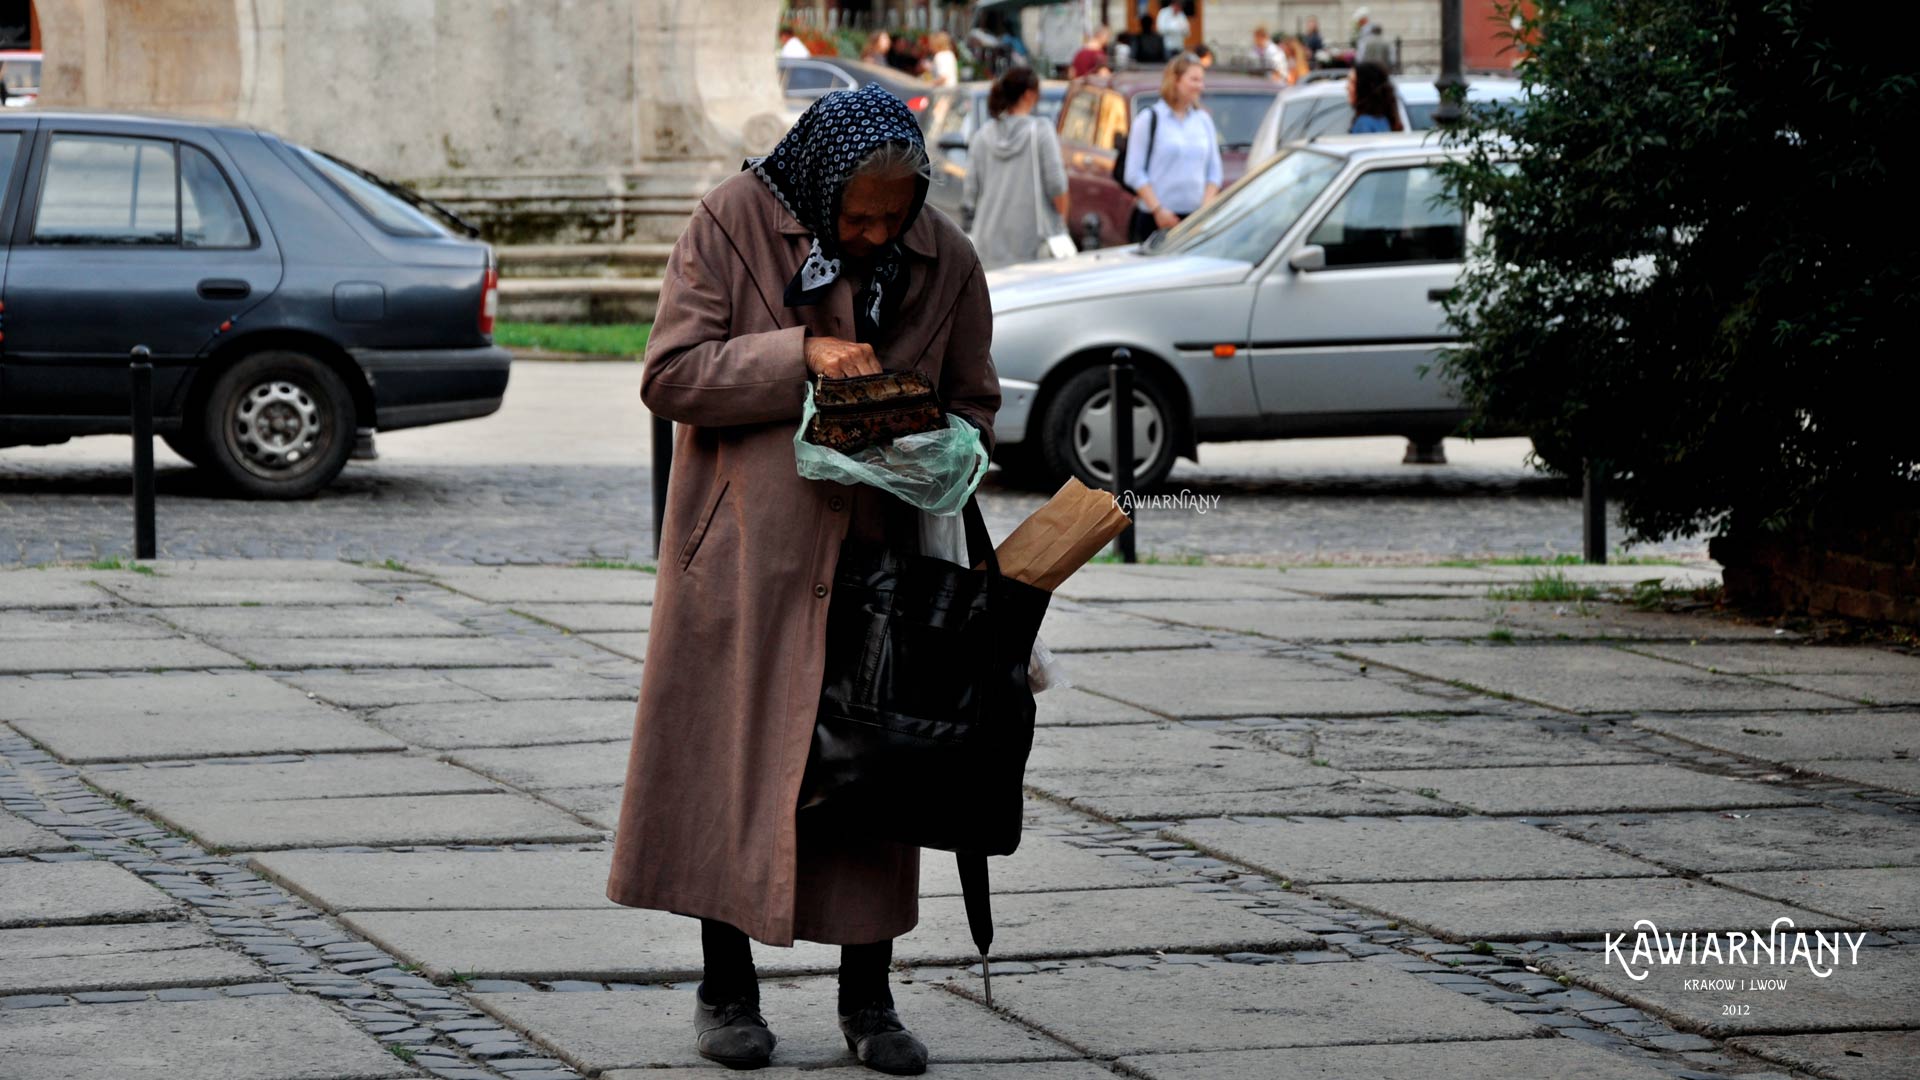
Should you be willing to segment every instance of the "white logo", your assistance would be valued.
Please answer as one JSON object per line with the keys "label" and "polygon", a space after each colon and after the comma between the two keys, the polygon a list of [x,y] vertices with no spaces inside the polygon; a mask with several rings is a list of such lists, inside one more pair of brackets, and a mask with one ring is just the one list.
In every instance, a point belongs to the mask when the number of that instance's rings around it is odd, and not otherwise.
{"label": "white logo", "polygon": [[[1605,934],[1604,963],[1618,961],[1624,972],[1636,982],[1647,979],[1653,965],[1702,964],[1793,964],[1804,961],[1815,978],[1827,978],[1840,962],[1842,944],[1851,951],[1847,963],[1857,965],[1858,951],[1868,934],[1780,932],[1783,925],[1791,931],[1793,918],[1785,916],[1774,919],[1767,933],[1738,931],[1726,932],[1724,951],[1720,932],[1661,934],[1653,920],[1636,920],[1632,951],[1622,952],[1628,934]],[[1634,971],[1636,963],[1644,970]]]}

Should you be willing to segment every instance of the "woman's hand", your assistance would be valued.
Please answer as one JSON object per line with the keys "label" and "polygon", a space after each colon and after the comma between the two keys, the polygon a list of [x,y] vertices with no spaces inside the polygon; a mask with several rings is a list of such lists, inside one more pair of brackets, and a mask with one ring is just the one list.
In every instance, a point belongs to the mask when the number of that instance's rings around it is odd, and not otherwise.
{"label": "woman's hand", "polygon": [[831,378],[840,378],[881,373],[882,369],[870,345],[829,337],[807,337],[805,341],[804,360],[811,373]]}
{"label": "woman's hand", "polygon": [[1181,218],[1161,204],[1152,214],[1153,220],[1157,227],[1164,229],[1168,229],[1178,224]]}

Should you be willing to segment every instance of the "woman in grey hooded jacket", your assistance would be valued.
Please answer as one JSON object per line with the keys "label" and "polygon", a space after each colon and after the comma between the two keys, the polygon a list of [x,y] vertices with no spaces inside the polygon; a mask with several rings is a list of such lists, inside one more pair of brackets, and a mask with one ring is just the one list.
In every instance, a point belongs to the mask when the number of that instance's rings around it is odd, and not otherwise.
{"label": "woman in grey hooded jacket", "polygon": [[962,205],[973,210],[969,235],[986,269],[1037,259],[1045,236],[1064,232],[1068,208],[1067,179],[1053,125],[1032,112],[1040,97],[1039,79],[1030,67],[1014,67],[998,77],[989,93],[988,106],[992,119],[969,138],[968,167]]}

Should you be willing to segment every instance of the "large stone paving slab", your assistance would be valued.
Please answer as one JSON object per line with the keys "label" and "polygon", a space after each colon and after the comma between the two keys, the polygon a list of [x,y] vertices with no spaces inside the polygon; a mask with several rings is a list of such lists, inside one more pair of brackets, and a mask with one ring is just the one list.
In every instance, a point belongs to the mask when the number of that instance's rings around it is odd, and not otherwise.
{"label": "large stone paving slab", "polygon": [[1071,967],[1054,972],[994,979],[996,1008],[1075,1047],[1101,1057],[1193,1051],[1370,1043],[1375,1044],[1528,1037],[1536,1032],[1535,1025],[1500,1008],[1440,988],[1412,975],[1377,964],[1343,963],[1196,966],[1171,964],[1132,972],[1104,966]]}
{"label": "large stone paving slab", "polygon": [[0,717],[65,761],[80,763],[299,752],[332,752],[403,749],[403,742],[261,674],[188,674],[104,679],[0,681]]}
{"label": "large stone paving slab", "polygon": [[505,910],[618,908],[604,895],[612,862],[609,849],[582,851],[270,852],[252,857],[254,868],[329,912],[393,910]]}
{"label": "large stone paving slab", "polygon": [[1347,718],[1327,721],[1311,728],[1311,739],[1256,734],[1255,738],[1283,750],[1311,755],[1341,769],[1472,768],[1495,766],[1615,764],[1649,761],[1647,752],[1618,742],[1610,726],[1595,724],[1585,733],[1551,721],[1509,717],[1461,717],[1432,715],[1415,718]]}
{"label": "large stone paving slab", "polygon": [[544,804],[522,796],[506,794],[455,795],[312,799],[275,802],[176,802],[155,808],[156,816],[211,847],[253,851],[345,845],[497,844],[586,842],[601,839],[601,833]]}
{"label": "large stone paving slab", "polygon": [[1887,866],[1920,867],[1920,826],[1907,819],[1814,807],[1719,813],[1661,813],[1566,819],[1561,824],[1569,833],[1669,867],[1712,873],[1776,869],[1824,869]]}
{"label": "large stone paving slab", "polygon": [[261,666],[281,670],[342,667],[375,668],[541,667],[548,661],[497,640],[466,637],[392,637],[220,638],[213,639],[223,648]]}
{"label": "large stone paving slab", "polygon": [[560,699],[637,700],[637,681],[630,685],[590,672],[547,667],[543,668],[479,668],[445,671],[446,678],[455,683],[478,691],[498,700]]}
{"label": "large stone paving slab", "polygon": [[1758,760],[1779,763],[1802,760],[1869,759],[1900,755],[1920,756],[1920,713],[1810,713],[1728,716],[1661,716],[1637,718],[1633,726],[1678,738],[1689,743]]}
{"label": "large stone paving slab", "polygon": [[1755,781],[1709,775],[1670,765],[1594,765],[1561,767],[1510,767],[1362,772],[1361,776],[1409,791],[1431,790],[1438,798],[1484,813],[1549,815],[1637,810],[1749,808],[1803,804],[1806,798],[1794,792]]}
{"label": "large stone paving slab", "polygon": [[173,986],[206,986],[248,982],[267,978],[267,973],[247,956],[221,948],[212,934],[185,923],[143,923],[122,925],[42,927],[0,930],[0,995],[143,989]]}
{"label": "large stone paving slab", "polygon": [[278,582],[287,581],[359,581],[381,585],[394,582],[419,582],[420,576],[411,572],[338,560],[311,559],[241,558],[210,558],[206,559],[160,559],[145,563],[166,577]]}
{"label": "large stone paving slab", "polygon": [[1283,604],[1257,600],[1186,601],[1128,604],[1126,611],[1193,627],[1240,632],[1286,641],[1388,641],[1414,639],[1465,639],[1485,637],[1497,623],[1497,607],[1486,602],[1440,600],[1425,602],[1389,602],[1304,600]]}
{"label": "large stone paving slab", "polygon": [[578,699],[416,704],[382,709],[369,717],[376,725],[416,745],[446,750],[612,741],[630,737],[634,725],[635,705],[623,699],[599,701]]}
{"label": "large stone paving slab", "polygon": [[[1086,1061],[945,1063],[935,1051],[926,1074],[941,1080],[1111,1080],[1113,1072]],[[756,1071],[754,1080],[871,1080],[875,1073],[864,1066],[848,1065],[839,1067],[813,1068],[769,1067]],[[675,1067],[662,1069],[614,1070],[600,1074],[601,1080],[711,1080],[715,1076],[714,1065]]]}
{"label": "large stone paving slab", "polygon": [[52,832],[35,825],[5,810],[0,808],[0,856],[13,856],[64,850],[71,846],[69,842]]}
{"label": "large stone paving slab", "polygon": [[[1681,1030],[1716,1037],[1750,1034],[1788,1034],[1913,1028],[1915,994],[1920,991],[1920,951],[1910,947],[1862,947],[1854,964],[1848,947],[1841,947],[1841,961],[1825,979],[1814,976],[1805,960],[1796,965],[1709,964],[1635,965],[1635,973],[1650,972],[1643,981],[1634,981],[1616,961],[1610,966],[1602,953],[1563,954],[1541,958],[1542,968],[1657,1015]],[[1688,980],[1734,980],[1736,989],[1689,989]],[[1786,981],[1785,989],[1757,990],[1744,988],[1780,978]],[[1751,1011],[1728,1014],[1727,1005],[1748,1006]],[[1768,923],[1756,927],[1766,933]]]}
{"label": "large stone paving slab", "polygon": [[1529,881],[1480,881],[1431,883],[1338,884],[1315,886],[1315,892],[1426,930],[1449,941],[1598,940],[1603,934],[1630,932],[1637,919],[1652,919],[1663,932],[1750,930],[1786,914],[1801,928],[1858,928],[1853,922],[1691,881],[1667,877]]}
{"label": "large stone paving slab", "polygon": [[1634,711],[1704,712],[1834,708],[1843,703],[1834,698],[1740,676],[1721,675],[1607,646],[1605,645],[1357,645],[1349,651],[1363,659],[1444,681],[1453,681],[1548,706],[1583,713]]}
{"label": "large stone paving slab", "polygon": [[1770,871],[1713,875],[1712,881],[1882,930],[1920,928],[1920,869],[1880,867],[1863,869]]}
{"label": "large stone paving slab", "polygon": [[539,793],[541,799],[575,814],[584,820],[611,831],[616,829],[624,793],[624,784],[543,789]]}
{"label": "large stone paving slab", "polygon": [[0,674],[81,671],[156,671],[178,669],[207,669],[244,667],[246,663],[231,653],[185,637],[138,640],[49,639],[8,642],[0,652]]}
{"label": "large stone paving slab", "polygon": [[[622,908],[615,910],[474,910],[349,912],[340,917],[351,928],[439,979],[458,972],[475,976],[517,979],[583,979],[650,982],[699,977],[701,970],[700,934],[693,920],[652,910]],[[995,895],[995,960],[1039,959],[1163,950],[1183,952],[1271,951],[1319,946],[1315,937],[1219,900],[1170,887]],[[978,961],[960,897],[952,896],[921,900],[919,926],[896,941],[894,961],[906,964],[965,964]],[[803,942],[792,949],[755,948],[755,963],[762,975],[834,971],[838,963],[838,948]]]}
{"label": "large stone paving slab", "polygon": [[1820,1035],[1742,1037],[1730,1041],[1730,1046],[1764,1059],[1835,1080],[1911,1080],[1915,1061],[1920,1058],[1920,1031],[1886,1031],[1882,1032],[1850,1032]]}
{"label": "large stone paving slab", "polygon": [[611,632],[580,635],[580,640],[636,661],[644,661],[646,654],[650,635],[646,632]]}
{"label": "large stone paving slab", "polygon": [[[1296,599],[1298,595],[1280,588],[1282,577],[1277,571],[1219,573],[1223,568],[1197,568],[1201,573],[1149,573],[1146,567],[1120,567],[1090,564],[1082,567],[1056,589],[1055,594],[1073,601],[1153,601],[1215,599],[1234,600],[1257,596],[1278,601]],[[1169,567],[1153,567],[1155,571],[1177,569]]]}
{"label": "large stone paving slab", "polygon": [[1920,658],[1885,650],[1861,647],[1762,645],[1704,646],[1647,647],[1644,651],[1708,669],[1748,674],[1776,683],[1880,705],[1920,704]]}
{"label": "large stone paving slab", "polygon": [[1166,831],[1168,835],[1270,875],[1303,883],[1428,881],[1647,876],[1665,873],[1652,865],[1510,820],[1479,818],[1382,818],[1362,820],[1319,819],[1197,820]]}
{"label": "large stone paving slab", "polygon": [[1452,701],[1415,692],[1393,682],[1344,674],[1331,668],[1261,654],[1216,648],[1159,652],[1147,663],[1135,652],[1084,653],[1071,655],[1070,665],[1076,685],[1172,718],[1195,718],[1267,715],[1380,715],[1454,708]]}
{"label": "large stone paving slab", "polygon": [[420,1075],[316,998],[302,994],[176,1002],[157,1001],[51,1009],[0,1010],[0,1061],[12,1076],[42,1080],[180,1080],[186,1074],[197,1080],[383,1080]]}
{"label": "large stone paving slab", "polygon": [[94,580],[102,576],[102,572],[47,569],[17,569],[0,571],[0,608],[8,609],[31,608],[92,608],[112,601],[116,597],[94,584]]}
{"label": "large stone paving slab", "polygon": [[101,587],[126,601],[149,607],[182,607],[260,605],[379,605],[392,603],[392,595],[348,580],[266,579],[208,575],[186,575],[167,577],[132,575],[116,575],[97,578]]}
{"label": "large stone paving slab", "polygon": [[214,763],[82,770],[85,780],[102,790],[148,805],[210,802],[275,801],[389,795],[467,794],[500,791],[499,785],[462,768],[437,761],[395,754],[315,756],[292,762],[250,762],[243,760]]}
{"label": "large stone paving slab", "polygon": [[1832,760],[1788,762],[1787,766],[1793,770],[1885,790],[1920,796],[1920,758],[1902,758],[1896,757],[1880,760]]}
{"label": "large stone paving slab", "polygon": [[[705,1063],[695,1052],[689,1032],[694,1005],[691,990],[654,989],[635,992],[474,994],[472,1002],[582,1071],[692,1067]],[[1062,1060],[1078,1056],[1061,1044],[1001,1018],[981,1006],[928,984],[896,982],[892,989],[901,1018],[924,1040],[936,1062],[1008,1062]],[[761,1008],[779,1039],[772,1059],[777,1066],[808,1068],[856,1064],[838,1029],[834,979],[762,983]]]}
{"label": "large stone paving slab", "polygon": [[[1058,726],[1163,723],[1164,718],[1136,707],[1088,692],[1074,685],[1049,687],[1035,695],[1037,726]],[[1071,654],[1060,658],[1070,683],[1076,677],[1071,667]]]}
{"label": "large stone paving slab", "polygon": [[609,632],[622,633],[636,633],[650,630],[652,605],[632,603],[564,603],[542,604],[516,603],[513,610],[540,621],[577,633]]}
{"label": "large stone paving slab", "polygon": [[[122,610],[11,610],[0,622],[0,642],[16,642],[42,640],[69,640],[120,641],[178,637],[178,631],[149,615]],[[0,588],[4,588],[11,579],[0,575]]]}
{"label": "large stone paving slab", "polygon": [[471,567],[435,566],[427,571],[442,585],[475,598],[497,604],[597,602],[652,603],[656,575],[642,571],[582,569],[555,567]]}
{"label": "large stone paving slab", "polygon": [[1131,1074],[1150,1080],[1402,1080],[1540,1080],[1557,1076],[1585,1080],[1660,1080],[1669,1074],[1610,1052],[1567,1039],[1508,1039],[1504,1040],[1363,1046],[1313,1047],[1127,1057],[1117,1063]]}
{"label": "large stone paving slab", "polygon": [[1349,776],[1327,785],[1244,792],[1171,793],[1144,795],[1111,794],[1074,797],[1067,801],[1076,808],[1118,822],[1174,820],[1226,816],[1394,816],[1410,814],[1440,814],[1460,812],[1449,805],[1383,785]]}
{"label": "large stone paving slab", "polygon": [[325,701],[347,708],[374,708],[420,703],[489,701],[489,697],[477,690],[454,682],[440,672],[420,670],[367,670],[363,671],[298,672],[284,677],[286,683]]}
{"label": "large stone paving slab", "polygon": [[621,784],[625,778],[630,748],[629,740],[463,751],[448,756],[451,761],[514,786],[532,790],[565,787]]}
{"label": "large stone paving slab", "polygon": [[[1152,874],[1126,868],[1111,860],[1050,837],[1025,835],[1013,856],[988,858],[987,865],[993,894],[1090,889],[1125,888],[1155,883],[1156,879],[1181,873],[1178,868],[1157,864]],[[953,853],[928,849],[921,852],[921,896],[957,896],[962,893]]]}
{"label": "large stone paving slab", "polygon": [[173,919],[183,914],[181,908],[165,894],[126,870],[106,861],[76,861],[52,862],[26,861],[0,864],[0,928]]}
{"label": "large stone paving slab", "polygon": [[320,606],[273,606],[218,608],[190,608],[167,611],[167,621],[185,631],[202,636],[241,639],[261,638],[448,637],[472,636],[476,634],[459,623],[402,603],[379,607],[352,605]]}
{"label": "large stone paving slab", "polygon": [[1213,644],[1206,635],[1139,617],[1131,604],[1122,613],[1085,606],[1070,607],[1055,604],[1049,611],[1040,631],[1040,639],[1055,653],[1124,650],[1148,650],[1209,647]]}

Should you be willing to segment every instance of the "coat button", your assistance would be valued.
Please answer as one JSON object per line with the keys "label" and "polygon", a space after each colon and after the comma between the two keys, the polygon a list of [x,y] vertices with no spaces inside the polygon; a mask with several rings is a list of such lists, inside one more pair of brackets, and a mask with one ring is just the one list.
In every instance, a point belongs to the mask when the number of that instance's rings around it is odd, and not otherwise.
{"label": "coat button", "polygon": [[832,496],[829,501],[829,506],[832,511],[839,511],[843,508],[844,502],[840,496]]}
{"label": "coat button", "polygon": [[826,597],[828,590],[826,584],[816,584],[813,591],[816,597]]}

